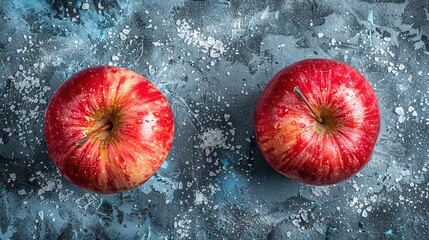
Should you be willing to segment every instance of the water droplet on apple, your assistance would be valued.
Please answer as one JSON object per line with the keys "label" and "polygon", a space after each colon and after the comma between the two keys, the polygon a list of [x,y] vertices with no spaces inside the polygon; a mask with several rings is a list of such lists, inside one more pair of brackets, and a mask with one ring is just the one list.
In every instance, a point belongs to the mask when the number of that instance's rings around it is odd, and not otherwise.
{"label": "water droplet on apple", "polygon": [[290,123],[293,125],[297,124],[296,123],[296,121],[294,120]]}
{"label": "water droplet on apple", "polygon": [[300,126],[301,128],[305,128],[307,126],[303,123],[301,123]]}
{"label": "water droplet on apple", "polygon": [[284,117],[287,113],[289,109],[285,108],[279,108],[277,111],[277,115],[280,117]]}

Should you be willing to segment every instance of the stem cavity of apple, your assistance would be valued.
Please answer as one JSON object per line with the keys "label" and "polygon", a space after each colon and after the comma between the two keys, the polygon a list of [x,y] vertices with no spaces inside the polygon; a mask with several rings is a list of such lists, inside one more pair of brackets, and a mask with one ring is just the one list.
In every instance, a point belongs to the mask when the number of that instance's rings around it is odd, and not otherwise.
{"label": "stem cavity of apple", "polygon": [[321,123],[323,122],[323,118],[320,117],[320,116],[310,104],[307,99],[298,86],[295,86],[294,89],[294,91],[306,105],[310,110],[315,117],[317,121]]}
{"label": "stem cavity of apple", "polygon": [[80,140],[76,142],[76,145],[80,147],[81,146],[90,138],[97,135],[98,134],[104,131],[112,128],[114,126],[110,123],[106,123],[108,124],[104,125],[87,136]]}

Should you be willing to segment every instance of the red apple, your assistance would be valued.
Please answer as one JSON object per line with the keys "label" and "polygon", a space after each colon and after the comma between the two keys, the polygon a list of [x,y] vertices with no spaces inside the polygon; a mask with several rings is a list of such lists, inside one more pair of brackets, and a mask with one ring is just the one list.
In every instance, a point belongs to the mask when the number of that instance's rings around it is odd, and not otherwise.
{"label": "red apple", "polygon": [[114,193],[129,190],[145,182],[156,172],[167,156],[173,141],[174,129],[174,120],[170,106],[166,98],[157,87],[144,77],[128,69],[110,66],[98,66],[85,69],[77,73],[64,82],[52,96],[45,113],[45,135],[49,156],[63,175],[73,183],[86,190],[98,193]]}
{"label": "red apple", "polygon": [[325,185],[334,184],[349,178],[362,169],[370,161],[380,129],[380,116],[379,107],[375,93],[369,83],[357,70],[346,64],[337,61],[324,59],[307,59],[288,66],[277,73],[264,89],[258,102],[254,118],[256,140],[264,158],[275,170],[288,177],[312,185]]}

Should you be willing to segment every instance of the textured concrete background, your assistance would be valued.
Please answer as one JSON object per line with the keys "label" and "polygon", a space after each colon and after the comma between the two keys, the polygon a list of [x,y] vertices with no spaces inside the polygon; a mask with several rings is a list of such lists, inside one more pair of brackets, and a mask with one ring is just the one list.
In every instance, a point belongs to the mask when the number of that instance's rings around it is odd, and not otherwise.
{"label": "textured concrete background", "polygon": [[[306,0],[262,1],[258,0],[154,1],[110,0],[42,0],[22,1],[0,0],[0,158],[1,162],[0,211],[0,239],[56,239],[180,239],[391,239],[425,238],[429,233],[428,215],[429,199],[428,179],[429,151],[429,2],[420,0]],[[164,92],[172,105],[176,119],[176,134],[172,151],[164,165],[151,180],[137,189],[117,195],[99,195],[87,193],[77,188],[61,177],[47,155],[43,134],[43,114],[50,97],[60,84],[75,72],[86,67],[101,64],[116,65],[129,68],[148,77]],[[313,57],[331,58],[346,62],[358,69],[368,78],[378,95],[382,116],[382,128],[372,161],[360,174],[346,182],[328,187],[311,187],[290,180],[273,171],[264,161],[255,143],[252,118],[259,94],[267,82],[278,70],[298,60]]]}

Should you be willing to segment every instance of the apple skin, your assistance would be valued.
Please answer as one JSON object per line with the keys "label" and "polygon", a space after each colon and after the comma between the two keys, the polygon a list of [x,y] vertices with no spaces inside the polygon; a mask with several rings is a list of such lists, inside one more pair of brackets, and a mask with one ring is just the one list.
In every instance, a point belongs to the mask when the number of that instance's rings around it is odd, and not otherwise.
{"label": "apple skin", "polygon": [[[129,190],[146,182],[158,169],[167,157],[173,141],[174,131],[174,120],[171,108],[167,100],[160,90],[146,78],[128,69],[110,66],[97,66],[85,69],[73,75],[60,86],[49,101],[45,114],[45,134],[49,157],[64,176],[77,186],[86,190],[97,193],[115,193]],[[97,132],[101,127],[107,125],[107,129]]]}
{"label": "apple skin", "polygon": [[[295,63],[284,68],[275,75],[263,90],[259,99],[254,117],[255,134],[257,143],[265,160],[277,171],[289,178],[297,180],[310,185],[328,185],[338,183],[351,177],[363,168],[370,161],[380,130],[380,112],[376,96],[368,81],[354,68],[344,63],[338,61],[325,59],[307,59]],[[315,116],[294,91],[296,86],[300,89],[316,112],[324,119],[321,124]]]}

